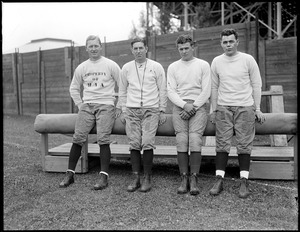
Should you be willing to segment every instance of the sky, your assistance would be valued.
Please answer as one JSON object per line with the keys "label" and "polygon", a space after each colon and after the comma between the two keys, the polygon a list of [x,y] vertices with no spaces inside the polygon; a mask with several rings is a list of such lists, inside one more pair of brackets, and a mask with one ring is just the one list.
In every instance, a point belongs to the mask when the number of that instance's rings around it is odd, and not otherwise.
{"label": "sky", "polygon": [[146,2],[88,2],[42,3],[33,2],[23,3],[5,3],[1,2],[2,6],[2,52],[22,46],[32,40],[46,38],[55,38],[72,40],[80,46],[85,45],[86,37],[90,35],[98,35],[103,42],[110,42],[123,40],[127,40],[133,27],[133,23],[138,27],[141,10],[146,12]]}

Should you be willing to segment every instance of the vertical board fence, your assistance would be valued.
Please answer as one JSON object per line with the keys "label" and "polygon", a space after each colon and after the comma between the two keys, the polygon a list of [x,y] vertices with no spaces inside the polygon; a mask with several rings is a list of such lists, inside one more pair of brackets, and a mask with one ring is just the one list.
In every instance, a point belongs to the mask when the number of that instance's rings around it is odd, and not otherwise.
{"label": "vertical board fence", "polygon": [[[3,67],[3,74],[2,78],[3,86],[3,113],[25,115],[36,115],[40,113],[71,113],[78,112],[69,94],[69,88],[75,68],[88,57],[84,46],[78,47],[68,47],[49,50],[26,53],[18,53],[2,55]],[[295,113],[297,110],[297,37],[278,40],[257,40],[256,26],[254,21],[248,23],[236,24],[199,29],[190,32],[196,44],[195,56],[211,63],[212,59],[223,52],[220,43],[220,33],[223,28],[230,27],[237,29],[239,36],[239,51],[246,52],[254,56],[259,65],[263,81],[263,90],[269,90],[272,85],[280,85],[283,87],[284,107],[284,112]],[[176,33],[148,37],[148,57],[161,63],[166,71],[169,65],[180,58],[179,54],[175,46],[175,42],[178,36],[187,32],[178,32]],[[126,62],[130,61],[134,58],[130,49],[130,40],[124,40],[115,42],[103,43],[103,55],[117,62],[121,68]],[[262,99],[262,108],[264,112],[271,112],[269,105],[268,99]],[[168,111],[170,112],[172,104],[168,101]]]}

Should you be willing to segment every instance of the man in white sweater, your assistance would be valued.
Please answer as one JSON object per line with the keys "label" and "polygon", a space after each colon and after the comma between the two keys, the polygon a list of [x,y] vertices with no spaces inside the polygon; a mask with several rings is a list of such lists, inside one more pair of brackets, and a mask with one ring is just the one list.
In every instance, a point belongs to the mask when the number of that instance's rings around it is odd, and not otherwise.
{"label": "man in white sweater", "polygon": [[[119,87],[119,100],[118,104],[122,110],[121,120],[126,124],[126,133],[129,139],[130,153],[133,175],[133,180],[127,189],[130,193],[138,189],[142,192],[148,192],[151,188],[151,179],[153,159],[153,152],[156,132],[159,125],[163,124],[166,120],[165,112],[167,104],[167,98],[165,72],[161,64],[146,57],[147,49],[146,39],[136,38],[131,41],[131,51],[135,58],[134,60],[129,62],[124,65],[121,71],[121,75]],[[144,179],[141,186],[140,180],[141,170],[141,151],[143,151],[143,162]]]}
{"label": "man in white sweater", "polygon": [[[114,124],[115,118],[119,116],[122,111],[115,109],[115,84],[119,82],[120,72],[120,68],[117,63],[101,55],[102,47],[100,37],[91,35],[86,38],[86,50],[89,56],[89,59],[81,63],[75,70],[73,78],[70,87],[70,94],[75,104],[79,110],[75,126],[75,132],[73,136],[73,143],[70,152],[68,167],[65,179],[60,183],[60,187],[66,187],[73,183],[74,181],[75,168],[81,154],[82,145],[86,142],[89,133],[96,123],[97,133],[97,142],[100,147],[100,157],[101,167],[99,183],[94,185],[94,190],[100,190],[106,188],[108,185],[108,174],[111,155],[110,144],[110,135]],[[83,96],[81,99],[81,90],[83,87]]]}
{"label": "man in white sweater", "polygon": [[262,80],[261,79],[259,68],[254,58],[250,55],[237,50],[239,42],[237,32],[233,29],[224,29],[221,33],[221,45],[225,53],[214,58],[211,65],[212,78],[211,104],[213,112],[211,116],[211,122],[216,124],[216,182],[209,192],[212,195],[217,195],[223,190],[223,180],[230,150],[232,137],[235,133],[237,145],[236,144],[240,171],[240,179],[239,198],[245,198],[250,194],[247,181],[249,176],[250,162],[250,158],[253,142],[255,135],[255,119],[262,124],[266,119],[260,109]]}
{"label": "man in white sweater", "polygon": [[196,195],[200,192],[197,186],[197,177],[200,171],[202,142],[202,137],[207,124],[207,118],[206,103],[210,97],[211,89],[211,80],[209,63],[193,56],[194,50],[194,42],[190,35],[180,35],[176,41],[176,46],[181,56],[181,59],[170,64],[167,71],[167,84],[168,96],[172,103],[174,103],[172,118],[176,136],[177,148],[177,158],[182,181],[177,191],[179,194],[183,194],[189,191],[191,195]]}

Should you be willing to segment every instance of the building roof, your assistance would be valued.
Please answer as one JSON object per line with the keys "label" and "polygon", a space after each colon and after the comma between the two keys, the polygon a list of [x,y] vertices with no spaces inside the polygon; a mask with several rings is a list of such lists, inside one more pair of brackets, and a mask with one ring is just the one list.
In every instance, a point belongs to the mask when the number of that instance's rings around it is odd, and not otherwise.
{"label": "building roof", "polygon": [[80,45],[74,42],[71,40],[66,39],[48,38],[41,38],[43,39],[38,39],[32,40],[28,43],[17,48],[8,50],[8,51],[3,52],[3,54],[15,53],[17,51],[16,50],[20,53],[34,52],[40,50],[46,50],[60,48],[65,47],[69,47],[73,44],[71,43],[73,42],[75,47]]}

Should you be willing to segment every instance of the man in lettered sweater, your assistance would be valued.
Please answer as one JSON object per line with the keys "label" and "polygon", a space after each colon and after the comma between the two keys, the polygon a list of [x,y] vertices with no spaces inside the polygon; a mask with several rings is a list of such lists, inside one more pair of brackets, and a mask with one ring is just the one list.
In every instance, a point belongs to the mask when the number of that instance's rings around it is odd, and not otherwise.
{"label": "man in lettered sweater", "polygon": [[230,150],[232,138],[235,132],[237,146],[236,144],[240,171],[240,179],[239,198],[245,198],[250,194],[247,181],[249,176],[250,162],[250,157],[255,135],[255,120],[261,123],[265,122],[265,117],[260,109],[262,80],[261,79],[259,68],[255,60],[251,55],[238,51],[237,48],[239,43],[238,34],[234,29],[224,29],[221,33],[221,45],[225,53],[218,56],[213,59],[211,66],[212,81],[211,104],[213,112],[211,116],[211,122],[216,124],[216,181],[209,193],[212,195],[218,195],[223,189],[223,180]]}
{"label": "man in lettered sweater", "polygon": [[[119,116],[121,111],[115,109],[115,84],[119,82],[120,68],[117,63],[101,55],[102,47],[100,37],[91,35],[86,38],[86,50],[89,56],[89,59],[80,64],[76,69],[70,86],[70,94],[75,104],[79,110],[75,126],[75,132],[73,136],[73,143],[70,152],[68,166],[64,180],[60,183],[60,187],[66,187],[75,182],[74,181],[75,168],[81,155],[82,146],[86,141],[89,133],[96,123],[97,135],[97,142],[100,148],[100,156],[101,168],[99,182],[94,185],[94,190],[100,190],[106,188],[108,185],[108,174],[111,155],[110,144],[110,135],[114,124],[115,118]],[[81,88],[83,88],[83,96],[81,99]]]}

